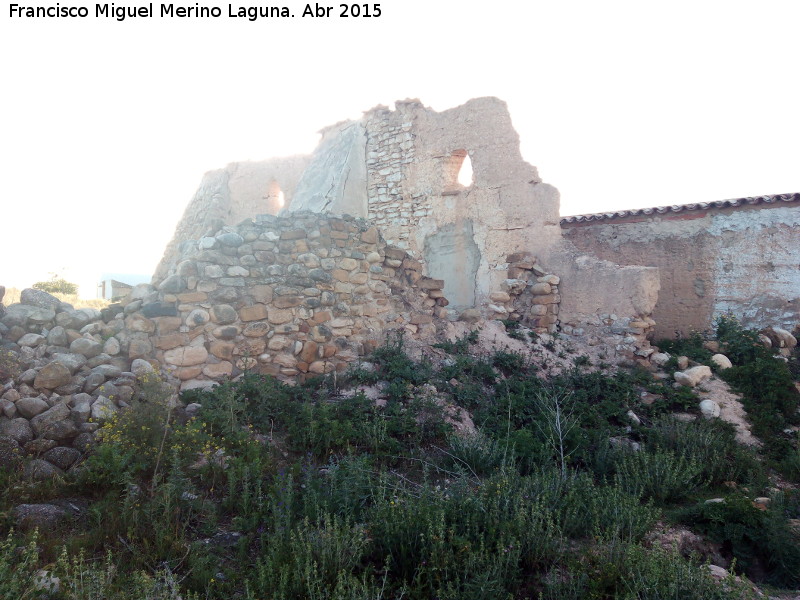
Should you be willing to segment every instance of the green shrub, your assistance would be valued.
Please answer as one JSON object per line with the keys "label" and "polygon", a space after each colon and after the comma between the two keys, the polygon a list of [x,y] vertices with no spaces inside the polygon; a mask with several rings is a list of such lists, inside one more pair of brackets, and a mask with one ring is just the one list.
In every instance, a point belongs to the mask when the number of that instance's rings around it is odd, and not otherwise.
{"label": "green shrub", "polygon": [[700,332],[694,331],[687,338],[679,337],[674,340],[663,339],[658,341],[656,344],[661,351],[668,353],[674,357],[681,356],[686,356],[691,360],[705,364],[711,364],[710,360],[713,354],[703,346],[704,342],[704,337]]}
{"label": "green shrub", "polygon": [[543,600],[582,600],[586,598],[616,598],[627,600],[753,600],[757,597],[746,583],[738,583],[731,578],[718,583],[703,566],[684,558],[675,550],[667,550],[657,547],[649,548],[612,538],[575,556],[564,565],[552,570],[544,579]]}
{"label": "green shrub", "polygon": [[51,294],[59,293],[61,294],[74,295],[78,293],[78,285],[67,281],[65,279],[54,274],[50,280],[37,282],[32,285],[32,288],[41,290]]}
{"label": "green shrub", "polygon": [[257,598],[267,597],[276,599],[311,598],[327,599],[352,597],[351,593],[359,590],[374,593],[366,579],[357,577],[356,572],[369,543],[366,528],[327,514],[315,522],[305,519],[290,529],[287,534],[272,537],[263,554],[259,558],[253,573],[248,582],[248,597]]}
{"label": "green shrub", "polygon": [[703,566],[685,559],[675,550],[667,550],[656,547],[646,548],[636,545],[630,547],[625,556],[621,579],[621,598],[634,600],[711,600],[754,599],[756,596],[752,589],[744,583],[738,584],[732,577],[722,582],[717,582]]}
{"label": "green shrub", "polygon": [[792,448],[778,464],[778,468],[783,475],[793,483],[797,484],[800,483],[800,448]]}
{"label": "green shrub", "polygon": [[794,385],[787,364],[772,357],[759,358],[752,362],[722,371],[722,377],[743,396],[743,403],[750,419],[753,433],[765,443],[764,452],[770,457],[779,461],[792,450],[793,446],[782,431],[790,424],[796,424],[800,419],[797,409],[800,404],[800,394]]}
{"label": "green shrub", "polygon": [[762,359],[772,357],[772,352],[764,347],[758,336],[758,332],[743,328],[737,319],[731,315],[722,315],[715,321],[716,336],[721,345],[721,349],[731,361],[735,365],[741,366]]}
{"label": "green shrub", "polygon": [[88,560],[82,551],[76,556],[70,557],[64,548],[56,563],[55,574],[59,577],[61,591],[58,597],[67,600],[106,600],[112,598],[116,600],[200,600],[196,594],[183,591],[177,577],[168,567],[159,570],[151,575],[144,571],[130,573],[120,570],[119,565],[115,564],[112,553],[108,552],[103,561]]}
{"label": "green shrub", "polygon": [[701,465],[702,469],[700,479],[712,485],[718,485],[726,481],[747,482],[760,479],[763,475],[763,469],[753,453],[736,442],[733,425],[717,420],[699,420],[688,422],[679,421],[670,415],[666,415],[655,420],[646,433],[648,444],[676,454],[681,454]]}
{"label": "green shrub", "polygon": [[503,597],[514,590],[520,578],[520,568],[535,569],[554,558],[559,546],[559,533],[544,502],[531,496],[525,481],[512,472],[499,472],[477,486],[472,478],[454,481],[445,489],[425,483],[419,487],[400,490],[385,479],[386,494],[376,500],[370,516],[370,531],[373,541],[375,559],[388,556],[391,570],[414,591],[413,597],[425,598],[434,597]]}
{"label": "green shrub", "polygon": [[[552,482],[544,488],[550,492],[545,492],[546,501],[552,508],[556,522],[567,537],[579,539],[593,536],[616,537],[633,540],[641,539],[657,519],[658,512],[651,503],[642,504],[639,492],[630,492],[617,485],[597,485],[587,473],[572,473],[562,484],[558,492]],[[546,471],[531,477],[534,479],[551,476]]]}
{"label": "green shrub", "polygon": [[786,587],[797,586],[800,582],[800,540],[790,529],[786,512],[790,502],[782,495],[774,496],[766,511],[756,508],[749,499],[742,495],[729,495],[724,502],[702,503],[683,510],[680,514],[681,520],[713,541],[728,548],[738,567],[746,573],[757,575],[762,569],[766,571],[766,580],[770,583]]}
{"label": "green shrub", "polygon": [[324,514],[335,514],[356,522],[363,522],[366,513],[373,502],[373,498],[379,488],[378,480],[379,475],[375,470],[371,457],[367,455],[352,455],[338,459],[334,459],[320,469],[308,464],[303,470],[303,483],[305,492],[303,496],[304,514],[312,520],[318,520]]}
{"label": "green shrub", "polygon": [[448,340],[446,341],[434,344],[433,347],[445,350],[449,354],[467,354],[471,346],[477,343],[479,334],[478,330],[474,330],[453,342]]}
{"label": "green shrub", "polygon": [[454,468],[465,470],[470,474],[477,476],[484,476],[490,474],[504,465],[513,453],[513,449],[509,449],[509,445],[488,437],[480,431],[469,434],[451,434],[448,438],[448,449],[445,454]]}
{"label": "green shrub", "polygon": [[620,452],[616,467],[616,482],[625,490],[632,494],[654,499],[658,503],[677,501],[685,497],[702,483],[703,466],[693,458],[656,448],[652,451]]}

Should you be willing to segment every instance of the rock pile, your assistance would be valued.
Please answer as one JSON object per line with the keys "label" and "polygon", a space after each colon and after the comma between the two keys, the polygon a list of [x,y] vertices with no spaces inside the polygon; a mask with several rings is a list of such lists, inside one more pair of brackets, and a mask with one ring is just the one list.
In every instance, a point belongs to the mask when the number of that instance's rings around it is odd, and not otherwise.
{"label": "rock pile", "polygon": [[[128,403],[134,394],[136,377],[131,370],[131,360],[122,349],[126,336],[124,320],[114,310],[76,309],[41,290],[27,289],[21,293],[21,302],[7,307],[0,315],[0,420],[0,465],[17,466],[25,455],[35,458],[26,464],[26,473],[33,479],[47,478],[71,468],[94,442],[93,434],[109,416]],[[144,360],[132,365],[139,371],[152,371],[153,367]]]}

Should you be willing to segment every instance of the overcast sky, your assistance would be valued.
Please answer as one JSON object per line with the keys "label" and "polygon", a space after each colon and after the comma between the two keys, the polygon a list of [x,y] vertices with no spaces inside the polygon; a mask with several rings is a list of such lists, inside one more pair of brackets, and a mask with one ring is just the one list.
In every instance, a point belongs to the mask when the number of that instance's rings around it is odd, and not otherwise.
{"label": "overcast sky", "polygon": [[562,215],[800,191],[800,51],[797,46],[800,3],[793,1],[543,1],[392,0],[381,2],[380,18],[341,19],[300,18],[305,3],[285,0],[296,18],[249,20],[227,18],[228,3],[218,2],[222,19],[161,19],[158,15],[122,21],[94,17],[94,4],[84,3],[91,16],[84,19],[10,19],[8,3],[4,3],[0,39],[2,86],[0,144],[3,183],[0,284],[20,288],[62,269],[88,296],[102,273],[151,273],[204,172],[232,162],[311,152],[322,127],[360,114],[373,106],[415,97],[438,111],[461,104],[473,96],[495,95],[507,101],[527,160],[538,167],[541,178],[561,190]]}

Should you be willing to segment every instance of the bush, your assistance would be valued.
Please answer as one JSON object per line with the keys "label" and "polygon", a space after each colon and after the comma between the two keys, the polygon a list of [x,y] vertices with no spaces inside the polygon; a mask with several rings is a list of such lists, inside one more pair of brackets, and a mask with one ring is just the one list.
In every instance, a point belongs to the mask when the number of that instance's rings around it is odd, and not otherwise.
{"label": "bush", "polygon": [[54,275],[50,281],[42,281],[34,283],[32,287],[46,292],[52,294],[61,293],[59,294],[73,295],[78,293],[78,285],[67,281],[62,277]]}
{"label": "bush", "polygon": [[700,332],[694,331],[686,338],[679,337],[674,340],[659,340],[656,344],[661,351],[668,353],[674,357],[681,356],[686,356],[691,360],[705,364],[711,364],[710,360],[713,353],[703,347],[704,341],[703,335]]}
{"label": "bush", "polygon": [[489,438],[481,432],[476,432],[472,434],[451,434],[448,438],[449,451],[446,453],[451,465],[458,469],[465,470],[470,474],[477,476],[485,476],[504,466],[513,454],[513,449],[499,441]]}
{"label": "bush", "polygon": [[731,315],[722,315],[715,321],[716,336],[724,352],[734,365],[743,365],[773,356],[772,352],[764,347],[758,336],[758,332],[743,328],[737,319]]}
{"label": "bush", "polygon": [[104,480],[108,484],[124,480],[126,473],[130,478],[139,477],[148,478],[156,476],[167,460],[178,457],[186,462],[194,461],[200,452],[210,453],[218,448],[212,446],[200,423],[193,422],[183,427],[176,427],[172,406],[169,399],[170,389],[153,373],[140,378],[138,396],[131,400],[130,406],[113,414],[97,432],[101,447],[89,460],[83,478]]}
{"label": "bush", "polygon": [[616,482],[629,493],[647,498],[651,498],[660,503],[666,503],[682,499],[702,483],[703,466],[693,458],[656,448],[652,451],[620,452],[619,459],[616,463]]}
{"label": "bush", "polygon": [[303,385],[289,386],[267,376],[247,374],[235,382],[227,382],[208,391],[183,398],[201,402],[202,408],[199,417],[206,425],[206,430],[217,439],[225,439],[228,448],[247,443],[253,432],[285,435],[284,440],[289,449],[297,453],[310,453],[319,459],[326,459],[333,453],[346,453],[357,450],[394,454],[404,449],[442,439],[450,427],[444,421],[441,408],[409,384],[403,382],[402,389],[391,395],[386,406],[381,408],[362,394],[335,398],[324,386],[324,381],[313,381]]}
{"label": "bush", "polygon": [[754,599],[756,596],[750,587],[743,583],[739,584],[731,578],[721,583],[717,582],[703,566],[685,559],[675,550],[668,550],[657,548],[644,548],[640,546],[631,546],[625,556],[621,585],[621,598],[633,600],[666,600],[670,599],[693,600],[711,600]]}
{"label": "bush", "polygon": [[766,572],[765,580],[773,584],[787,587],[800,585],[800,540],[790,529],[786,512],[789,502],[783,495],[774,496],[766,511],[759,510],[746,496],[736,494],[726,497],[724,502],[704,503],[685,509],[679,515],[681,520],[713,541],[723,545],[736,560],[736,565],[746,573],[757,576],[762,570]]}
{"label": "bush", "polygon": [[300,522],[282,537],[273,538],[266,552],[258,561],[254,576],[250,578],[249,591],[257,597],[283,598],[288,600],[294,598],[340,598],[345,587],[350,587],[359,580],[353,574],[360,562],[368,544],[368,539],[364,528],[326,514],[318,521],[313,523],[306,519]]}
{"label": "bush", "polygon": [[112,598],[116,600],[200,600],[196,594],[182,592],[180,582],[168,567],[162,569],[151,575],[141,571],[128,574],[120,571],[114,560],[112,553],[108,551],[103,562],[88,560],[82,552],[71,558],[64,548],[56,564],[55,574],[60,578],[61,596],[67,600],[104,600]]}
{"label": "bush", "polygon": [[800,404],[800,394],[795,387],[786,362],[770,358],[759,358],[752,362],[725,370],[722,374],[723,378],[743,396],[743,403],[753,426],[752,432],[765,443],[765,452],[771,459],[780,460],[794,448],[782,431],[790,424],[796,424],[800,419],[797,409]]}
{"label": "bush", "polygon": [[666,550],[658,547],[646,548],[640,545],[612,538],[595,547],[585,550],[564,565],[552,570],[544,579],[543,600],[581,600],[587,598],[618,598],[624,600],[755,600],[756,596],[746,583],[738,583],[732,577],[722,582],[717,582],[707,569],[693,561],[684,559],[676,550]]}
{"label": "bush", "polygon": [[711,485],[718,485],[726,481],[746,482],[763,479],[763,469],[753,453],[736,442],[733,426],[719,420],[699,420],[688,422],[679,421],[671,416],[667,415],[655,420],[652,427],[646,432],[648,444],[676,454],[680,453],[699,464],[702,468],[700,479]]}

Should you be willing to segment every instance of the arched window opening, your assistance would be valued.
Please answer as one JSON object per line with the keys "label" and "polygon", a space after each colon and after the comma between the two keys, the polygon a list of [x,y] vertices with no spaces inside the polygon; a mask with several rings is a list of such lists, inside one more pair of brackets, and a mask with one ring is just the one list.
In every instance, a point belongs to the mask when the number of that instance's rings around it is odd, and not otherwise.
{"label": "arched window opening", "polygon": [[285,196],[276,180],[273,179],[269,185],[265,196],[267,213],[270,214],[276,214],[284,208],[285,204]]}
{"label": "arched window opening", "polygon": [[469,155],[467,154],[464,158],[459,171],[457,178],[457,182],[465,187],[471,186],[473,182],[473,170],[471,160]]}
{"label": "arched window opening", "polygon": [[443,165],[444,169],[444,194],[455,193],[464,188],[469,187],[473,184],[474,178],[471,160],[466,150],[461,149],[453,152],[450,156],[446,158]]}

